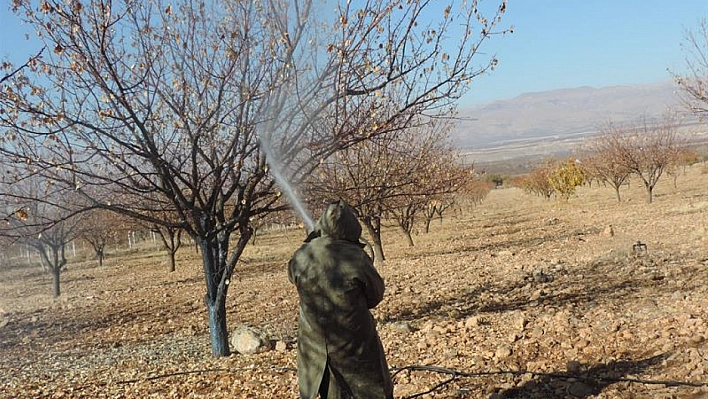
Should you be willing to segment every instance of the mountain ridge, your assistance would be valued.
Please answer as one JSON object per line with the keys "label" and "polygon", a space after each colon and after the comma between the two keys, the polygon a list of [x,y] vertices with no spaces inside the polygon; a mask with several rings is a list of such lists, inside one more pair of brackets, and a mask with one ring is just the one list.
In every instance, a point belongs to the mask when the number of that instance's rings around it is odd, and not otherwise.
{"label": "mountain ridge", "polygon": [[588,86],[524,93],[513,98],[459,109],[458,114],[459,120],[452,132],[452,138],[461,148],[475,150],[498,147],[510,142],[556,137],[560,139],[585,133],[590,135],[600,130],[602,125],[609,122],[624,123],[635,121],[642,117],[652,118],[660,118],[667,112],[681,109],[680,89],[674,82],[668,81],[653,84],[639,85],[621,85],[596,88]]}

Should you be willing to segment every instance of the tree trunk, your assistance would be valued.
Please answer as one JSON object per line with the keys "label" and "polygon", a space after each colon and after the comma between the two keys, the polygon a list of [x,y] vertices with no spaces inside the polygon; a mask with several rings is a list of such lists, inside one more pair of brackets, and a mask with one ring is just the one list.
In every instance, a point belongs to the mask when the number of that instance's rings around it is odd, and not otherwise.
{"label": "tree trunk", "polygon": [[162,248],[166,251],[166,255],[168,263],[168,272],[174,272],[176,269],[176,253],[182,245],[181,234],[182,230],[171,228],[161,228],[157,225],[151,229],[153,234],[158,234],[162,244]]}
{"label": "tree trunk", "polygon": [[646,192],[646,199],[647,203],[651,204],[653,201],[653,186],[647,183],[645,184]]}
{"label": "tree trunk", "polygon": [[43,271],[47,272],[48,270],[49,272],[49,268],[47,264],[45,264],[45,260],[41,255],[40,258],[40,263]]}
{"label": "tree trunk", "polygon": [[224,247],[228,242],[221,242],[217,239],[213,240],[204,239],[202,238],[200,243],[204,269],[207,291],[205,298],[205,303],[207,307],[210,331],[210,339],[212,346],[212,353],[214,357],[230,356],[230,350],[228,340],[228,332],[226,322],[226,311],[225,302],[228,285],[221,287],[223,274],[225,270],[226,259],[225,252],[228,247]]}
{"label": "tree trunk", "polygon": [[384,252],[383,251],[380,230],[380,220],[377,222],[370,218],[366,218],[362,221],[364,225],[372,239],[372,244],[374,252],[375,258],[374,260],[375,264],[379,264],[385,260]]}
{"label": "tree trunk", "polygon": [[616,198],[618,202],[621,202],[620,187],[621,186],[618,185],[614,186],[614,187],[616,195]]}
{"label": "tree trunk", "polygon": [[103,250],[96,252],[98,264],[99,267],[101,267],[103,266],[103,262],[104,256]]}
{"label": "tree trunk", "polygon": [[221,298],[217,298],[216,301],[212,301],[207,297],[207,306],[209,319],[210,335],[213,356],[215,357],[230,356],[230,351],[226,318],[226,314],[225,297]]}
{"label": "tree trunk", "polygon": [[59,265],[55,265],[51,268],[53,283],[53,292],[54,298],[58,298],[59,297],[61,293],[60,288],[60,280],[61,266]]}
{"label": "tree trunk", "polygon": [[426,216],[424,226],[424,233],[427,234],[429,233],[430,224],[432,219],[432,217],[430,217]]}
{"label": "tree trunk", "polygon": [[169,250],[167,251],[168,265],[168,269],[170,273],[175,272],[176,268],[175,255],[175,251]]}
{"label": "tree trunk", "polygon": [[240,236],[231,253],[229,253],[229,240],[230,234],[223,231],[217,234],[215,238],[209,239],[197,237],[201,251],[207,290],[205,301],[207,306],[210,330],[210,338],[212,346],[212,353],[216,358],[230,355],[229,341],[226,318],[226,300],[231,276],[236,263],[242,254],[244,249],[250,240],[253,231],[247,226],[242,226],[239,230]]}
{"label": "tree trunk", "polygon": [[373,243],[375,258],[375,264],[380,264],[385,261],[385,256],[383,251],[380,233],[378,233],[373,239]]}
{"label": "tree trunk", "polygon": [[414,243],[412,237],[411,231],[409,229],[402,227],[401,228],[402,232],[403,230],[404,236],[405,236],[409,247],[414,247]]}

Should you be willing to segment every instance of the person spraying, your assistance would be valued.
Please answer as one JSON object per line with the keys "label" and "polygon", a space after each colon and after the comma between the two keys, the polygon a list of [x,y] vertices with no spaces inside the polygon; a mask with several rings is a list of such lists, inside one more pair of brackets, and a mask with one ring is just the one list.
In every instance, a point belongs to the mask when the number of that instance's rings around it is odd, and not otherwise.
{"label": "person spraying", "polygon": [[393,399],[393,387],[383,347],[376,329],[376,324],[369,310],[381,303],[384,292],[384,282],[360,242],[362,229],[352,208],[342,200],[329,204],[302,246],[296,251],[288,265],[289,280],[296,286],[300,300],[297,349],[297,364],[300,398],[313,399],[319,394],[322,399]]}

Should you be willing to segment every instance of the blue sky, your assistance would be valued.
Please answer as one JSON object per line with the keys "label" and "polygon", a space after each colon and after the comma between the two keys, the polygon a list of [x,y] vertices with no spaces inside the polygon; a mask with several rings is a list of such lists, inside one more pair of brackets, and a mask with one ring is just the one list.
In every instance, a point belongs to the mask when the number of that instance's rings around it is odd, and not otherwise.
{"label": "blue sky", "polygon": [[461,102],[461,106],[512,98],[521,93],[585,86],[598,87],[655,83],[672,79],[666,68],[680,72],[684,67],[685,56],[681,49],[686,30],[697,26],[701,18],[708,18],[708,0],[510,0],[505,20],[514,26],[514,33],[489,43],[487,50],[496,53],[500,61],[499,67],[490,75],[479,79]]}
{"label": "blue sky", "polygon": [[[495,37],[483,50],[497,55],[501,63],[494,72],[477,80],[468,94],[461,99],[460,106],[464,107],[514,97],[523,93],[584,86],[602,87],[616,85],[648,84],[671,80],[667,68],[680,71],[684,64],[684,55],[680,47],[686,30],[696,27],[701,18],[708,18],[708,0],[510,0],[503,24],[514,26],[514,33],[503,37]],[[19,61],[37,51],[40,47],[22,39],[27,30],[3,4],[0,8],[0,59]]]}

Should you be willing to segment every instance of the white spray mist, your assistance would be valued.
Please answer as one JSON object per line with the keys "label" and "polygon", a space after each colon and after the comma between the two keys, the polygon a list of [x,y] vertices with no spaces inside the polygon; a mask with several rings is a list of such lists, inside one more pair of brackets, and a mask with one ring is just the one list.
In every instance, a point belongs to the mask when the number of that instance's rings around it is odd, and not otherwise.
{"label": "white spray mist", "polygon": [[266,156],[266,161],[273,176],[277,184],[286,197],[289,202],[298,214],[306,226],[308,232],[314,231],[314,223],[303,203],[297,195],[292,185],[284,175],[283,175],[279,157],[277,156],[270,140],[265,134],[259,134],[259,138],[260,146]]}

